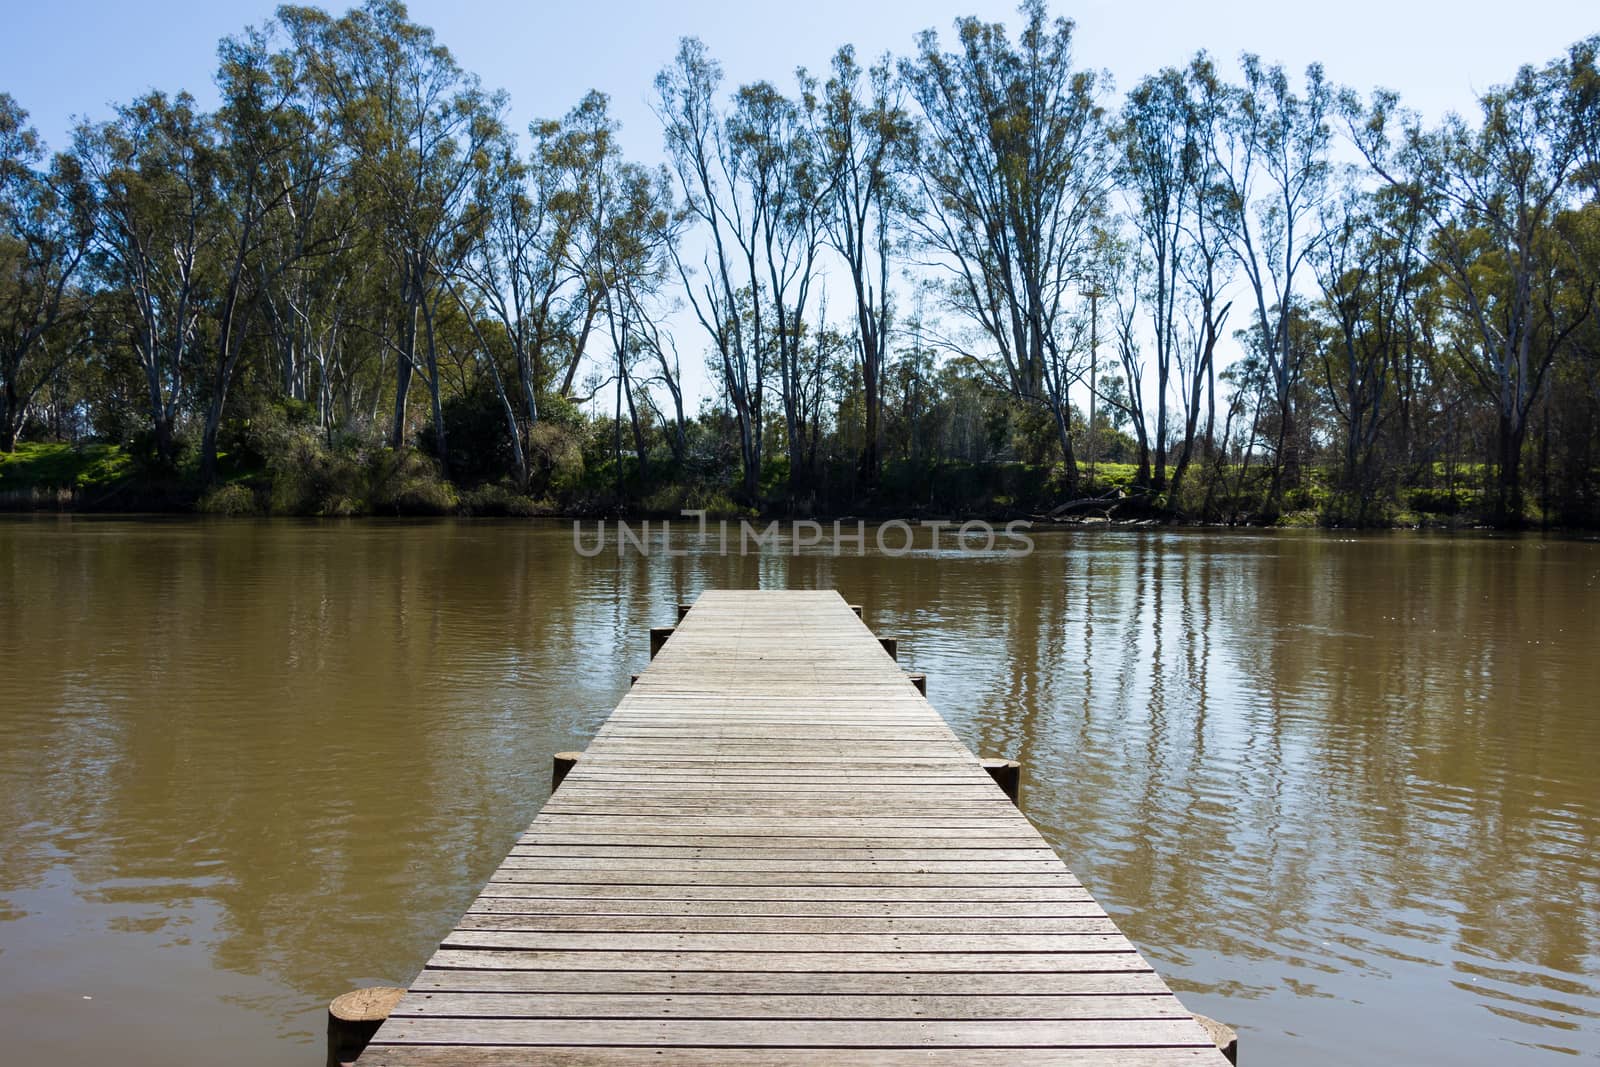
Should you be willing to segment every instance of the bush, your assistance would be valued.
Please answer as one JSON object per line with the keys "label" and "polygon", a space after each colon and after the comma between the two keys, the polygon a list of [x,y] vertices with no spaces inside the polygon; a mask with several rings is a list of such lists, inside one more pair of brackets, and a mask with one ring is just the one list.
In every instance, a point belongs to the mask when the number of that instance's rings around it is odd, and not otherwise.
{"label": "bush", "polygon": [[542,510],[538,502],[527,496],[519,493],[511,484],[503,482],[483,485],[467,490],[461,494],[460,505],[468,515],[529,517],[539,514]]}
{"label": "bush", "polygon": [[1456,515],[1477,505],[1479,494],[1475,489],[1458,489],[1452,490],[1428,488],[1418,488],[1410,491],[1408,495],[1409,506],[1413,511],[1442,515]]}
{"label": "bush", "polygon": [[256,514],[259,509],[255,493],[245,485],[238,483],[227,483],[217,487],[202,497],[197,506],[200,512],[217,516],[238,517]]}
{"label": "bush", "polygon": [[375,513],[390,513],[398,515],[441,515],[455,511],[460,503],[455,487],[443,480],[437,467],[430,458],[412,450],[372,449],[366,457],[367,494],[366,499],[369,510]]}
{"label": "bush", "polygon": [[[460,484],[472,485],[514,476],[516,470],[515,447],[500,399],[490,388],[480,387],[443,401],[442,411],[452,477]],[[431,430],[420,435],[419,442],[425,451],[437,458],[437,438]]]}

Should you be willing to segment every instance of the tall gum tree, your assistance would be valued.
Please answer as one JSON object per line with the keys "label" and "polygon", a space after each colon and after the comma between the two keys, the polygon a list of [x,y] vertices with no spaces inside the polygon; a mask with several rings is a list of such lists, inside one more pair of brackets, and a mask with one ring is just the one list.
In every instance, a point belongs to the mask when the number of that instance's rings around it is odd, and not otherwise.
{"label": "tall gum tree", "polygon": [[64,319],[77,318],[85,302],[72,288],[92,236],[90,193],[75,157],[60,154],[43,170],[45,152],[35,130],[27,125],[27,113],[8,95],[0,92],[0,452],[13,452],[37,395],[73,354],[73,346],[60,335]]}
{"label": "tall gum tree", "polygon": [[923,125],[917,173],[924,199],[914,225],[930,262],[950,276],[945,295],[952,310],[974,323],[998,360],[967,350],[960,354],[999,368],[995,376],[1023,401],[1044,406],[1053,422],[1064,463],[1064,485],[1069,496],[1077,494],[1079,479],[1071,438],[1069,390],[1081,376],[1081,352],[1073,351],[1074,317],[1089,271],[1096,227],[1116,170],[1099,93],[1105,75],[1075,68],[1072,52],[1073,23],[1064,19],[1049,20],[1043,0],[1030,0],[1021,7],[1024,25],[1013,45],[1003,26],[968,18],[957,21],[958,51],[943,52],[932,30],[919,36],[916,59],[901,62],[901,74],[920,109]]}
{"label": "tall gum tree", "polygon": [[1373,170],[1391,186],[1412,199],[1433,225],[1423,251],[1444,280],[1444,300],[1457,327],[1458,372],[1493,406],[1495,418],[1496,517],[1501,524],[1515,526],[1523,522],[1522,452],[1531,414],[1556,354],[1594,309],[1592,300],[1573,300],[1568,290],[1586,285],[1591,294],[1595,280],[1573,277],[1559,229],[1563,211],[1570,207],[1593,135],[1580,88],[1583,74],[1569,55],[1541,67],[1523,66],[1511,82],[1480,96],[1481,122],[1474,126],[1454,113],[1432,130],[1399,108],[1394,94],[1378,92],[1366,108],[1350,110],[1351,130]]}
{"label": "tall gum tree", "polygon": [[841,47],[832,59],[829,78],[819,88],[809,83],[804,99],[816,152],[823,197],[822,219],[827,241],[847,267],[854,299],[854,339],[860,368],[864,410],[863,443],[857,466],[860,485],[870,492],[881,475],[883,440],[883,379],[893,323],[890,280],[896,233],[908,201],[907,170],[915,155],[915,127],[905,106],[903,85],[896,77],[888,55],[863,72],[850,46]]}

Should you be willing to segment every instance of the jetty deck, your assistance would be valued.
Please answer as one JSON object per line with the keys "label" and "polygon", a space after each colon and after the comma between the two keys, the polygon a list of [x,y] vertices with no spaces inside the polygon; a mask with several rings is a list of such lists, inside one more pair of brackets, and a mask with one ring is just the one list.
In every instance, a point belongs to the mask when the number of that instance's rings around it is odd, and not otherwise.
{"label": "jetty deck", "polygon": [[445,1064],[969,1064],[1222,1065],[1226,1062],[1200,1026],[835,592],[710,592],[702,594],[419,976],[359,1060],[364,1067],[434,1067]]}

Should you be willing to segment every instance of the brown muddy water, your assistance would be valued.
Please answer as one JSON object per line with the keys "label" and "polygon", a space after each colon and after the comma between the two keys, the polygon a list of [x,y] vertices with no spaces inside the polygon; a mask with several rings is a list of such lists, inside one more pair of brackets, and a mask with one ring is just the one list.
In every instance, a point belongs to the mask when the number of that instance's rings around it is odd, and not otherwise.
{"label": "brown muddy water", "polygon": [[929,675],[929,697],[972,748],[1025,761],[1024,810],[1192,1008],[1238,1026],[1246,1064],[1552,1064],[1600,1052],[1600,543],[1523,538],[1097,530],[1039,533],[1029,558],[923,550],[898,558],[807,553],[724,558],[689,541],[687,556],[579,556],[567,524],[133,521],[38,518],[0,521],[0,1059],[15,1062],[320,1064],[325,1001],[362,983],[407,984],[547,796],[550,752],[582,747],[647,658],[647,626],[672,622],[675,603],[707,587],[838,587],[880,633],[900,635],[901,662]]}

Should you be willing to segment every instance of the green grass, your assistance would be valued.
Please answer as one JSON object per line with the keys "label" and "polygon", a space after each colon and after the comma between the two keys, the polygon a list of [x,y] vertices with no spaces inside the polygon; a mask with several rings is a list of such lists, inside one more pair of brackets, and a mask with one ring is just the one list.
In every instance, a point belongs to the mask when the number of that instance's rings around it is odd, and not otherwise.
{"label": "green grass", "polygon": [[61,489],[94,490],[108,488],[132,475],[133,460],[120,446],[108,444],[91,444],[76,448],[66,444],[44,443],[23,443],[11,454],[0,453],[0,490]]}

